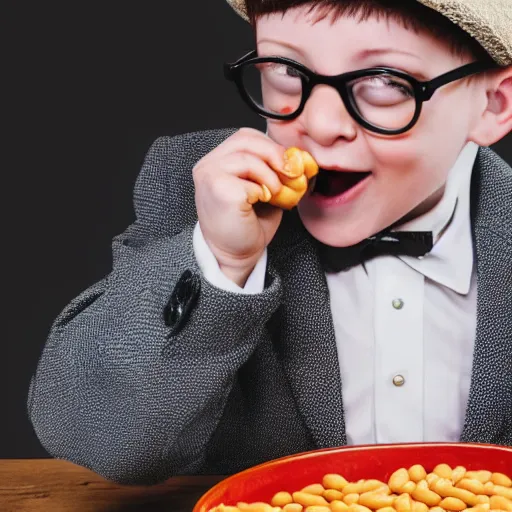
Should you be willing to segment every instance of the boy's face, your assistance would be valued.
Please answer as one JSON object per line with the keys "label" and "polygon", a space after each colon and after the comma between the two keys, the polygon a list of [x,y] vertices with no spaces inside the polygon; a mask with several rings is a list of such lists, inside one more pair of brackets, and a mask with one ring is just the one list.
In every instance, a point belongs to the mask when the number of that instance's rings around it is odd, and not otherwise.
{"label": "boy's face", "polygon": [[[303,113],[296,119],[288,122],[268,120],[268,135],[284,147],[297,146],[311,153],[321,168],[367,173],[357,184],[345,174],[329,180],[324,195],[308,194],[297,207],[305,226],[312,235],[320,241],[333,246],[352,245],[380,231],[402,218],[416,216],[428,210],[440,199],[447,176],[468,139],[470,128],[476,121],[475,112],[486,108],[477,92],[479,80],[455,82],[439,89],[429,101],[424,103],[420,119],[410,131],[398,136],[383,136],[366,130],[356,123],[347,112],[337,90],[323,85],[314,88]],[[438,41],[431,35],[404,28],[398,21],[371,18],[360,23],[355,18],[343,17],[333,24],[330,16],[314,24],[314,12],[308,15],[306,7],[300,7],[283,14],[274,14],[260,18],[257,23],[257,47],[259,56],[281,56],[290,58],[323,75],[336,75],[349,71],[378,66],[385,66],[404,71],[421,80],[429,80],[470,61],[453,55],[447,43]]]}

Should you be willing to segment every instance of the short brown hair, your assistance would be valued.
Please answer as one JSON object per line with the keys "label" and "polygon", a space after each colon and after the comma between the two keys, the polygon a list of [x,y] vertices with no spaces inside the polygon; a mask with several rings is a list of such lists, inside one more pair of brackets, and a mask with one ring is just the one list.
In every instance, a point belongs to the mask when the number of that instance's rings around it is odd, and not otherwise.
{"label": "short brown hair", "polygon": [[287,10],[304,5],[310,5],[310,11],[316,10],[317,16],[314,21],[319,21],[331,15],[333,22],[343,16],[357,17],[360,22],[373,17],[397,20],[406,28],[416,31],[426,31],[435,37],[448,43],[456,56],[471,56],[478,60],[493,61],[485,49],[471,36],[444,16],[414,0],[246,0],[247,12],[252,25],[255,26],[256,19],[262,15],[279,12],[284,14]]}

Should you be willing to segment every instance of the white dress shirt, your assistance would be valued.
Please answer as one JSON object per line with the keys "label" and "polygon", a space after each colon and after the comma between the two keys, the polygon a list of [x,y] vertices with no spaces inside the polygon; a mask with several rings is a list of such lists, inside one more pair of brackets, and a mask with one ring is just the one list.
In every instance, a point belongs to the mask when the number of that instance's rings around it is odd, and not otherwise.
{"label": "white dress shirt", "polygon": [[[473,250],[470,217],[470,189],[471,173],[478,150],[478,145],[468,142],[449,174],[443,198],[434,208],[425,214],[396,228],[402,231],[433,231],[435,247],[424,258],[381,256],[343,272],[326,275],[330,298],[342,383],[347,438],[349,444],[443,441],[458,441],[463,427],[469,392],[476,325],[477,285],[473,262]],[[197,224],[194,233],[194,249],[198,264],[206,279],[219,288],[238,293],[255,294],[263,291],[267,260],[266,250],[242,289],[222,273]]]}

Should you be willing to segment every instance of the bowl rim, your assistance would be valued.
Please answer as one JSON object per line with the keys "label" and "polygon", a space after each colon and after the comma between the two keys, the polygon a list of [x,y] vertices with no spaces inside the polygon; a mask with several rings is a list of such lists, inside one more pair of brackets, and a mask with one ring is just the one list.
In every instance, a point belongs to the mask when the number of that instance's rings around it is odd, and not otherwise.
{"label": "bowl rim", "polygon": [[194,507],[193,512],[201,512],[200,506],[208,499],[211,494],[215,494],[220,487],[224,487],[229,484],[232,480],[238,479],[249,473],[254,477],[254,471],[264,468],[271,468],[292,459],[295,460],[306,459],[318,457],[331,452],[370,451],[380,451],[388,449],[406,449],[414,447],[418,448],[425,447],[436,448],[434,447],[459,449],[470,448],[483,449],[485,450],[490,448],[498,452],[512,453],[512,447],[485,443],[438,442],[417,442],[413,443],[400,443],[374,444],[343,446],[317,449],[289,455],[258,464],[229,476],[228,476],[216,484],[201,496]]}

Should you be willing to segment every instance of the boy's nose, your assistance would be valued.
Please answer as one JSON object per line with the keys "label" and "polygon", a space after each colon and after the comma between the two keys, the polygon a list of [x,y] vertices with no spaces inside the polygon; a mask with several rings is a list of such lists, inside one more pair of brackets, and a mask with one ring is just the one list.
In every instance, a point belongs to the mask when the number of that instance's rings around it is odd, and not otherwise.
{"label": "boy's nose", "polygon": [[350,141],[356,138],[357,134],[357,125],[346,109],[342,100],[338,92],[330,86],[324,85],[318,85],[313,90],[306,104],[302,115],[304,125],[308,132],[308,135],[324,146],[328,146],[334,143],[337,139],[342,138]]}

